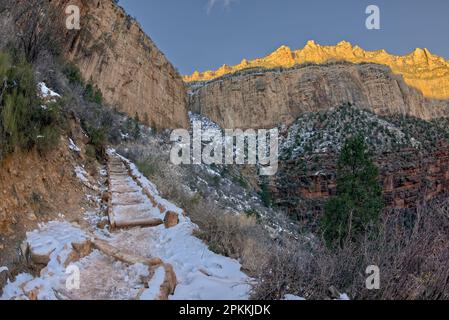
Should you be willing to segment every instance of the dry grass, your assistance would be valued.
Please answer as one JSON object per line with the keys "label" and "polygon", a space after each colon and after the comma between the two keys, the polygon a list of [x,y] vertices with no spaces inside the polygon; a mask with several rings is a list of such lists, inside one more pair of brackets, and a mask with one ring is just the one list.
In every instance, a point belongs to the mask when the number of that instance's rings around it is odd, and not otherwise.
{"label": "dry grass", "polygon": [[[254,288],[253,297],[257,299],[279,299],[286,293],[293,293],[309,299],[321,299],[330,297],[329,288],[334,287],[339,291],[347,293],[353,299],[409,300],[420,299],[429,300],[449,298],[449,244],[448,240],[449,226],[448,199],[421,206],[417,209],[412,220],[410,215],[405,220],[403,214],[396,212],[387,212],[382,224],[380,234],[367,236],[362,244],[349,246],[336,250],[330,250],[319,244],[315,247],[306,249],[306,244],[295,246],[291,243],[271,249],[268,265],[259,274],[259,284]],[[367,290],[365,283],[367,276],[364,271],[370,265],[376,265],[380,268],[381,290]]]}

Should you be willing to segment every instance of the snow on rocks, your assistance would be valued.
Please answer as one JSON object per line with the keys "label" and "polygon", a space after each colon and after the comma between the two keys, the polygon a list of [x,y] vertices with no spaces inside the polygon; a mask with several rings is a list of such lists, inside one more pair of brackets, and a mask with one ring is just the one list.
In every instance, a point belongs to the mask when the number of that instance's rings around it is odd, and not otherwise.
{"label": "snow on rocks", "polygon": [[40,82],[39,84],[38,82],[38,89],[42,98],[46,99],[51,98],[49,99],[56,98],[62,97],[57,93],[48,88],[44,82]]}
{"label": "snow on rocks", "polygon": [[53,267],[53,265],[48,265],[52,260],[53,253],[57,255],[56,257],[60,262],[65,261],[68,259],[72,249],[68,244],[85,242],[87,239],[86,235],[81,230],[66,222],[58,222],[54,221],[40,227],[40,229],[29,233],[27,233],[27,238],[28,246],[32,259],[34,263]]}
{"label": "snow on rocks", "polygon": [[75,172],[76,176],[80,181],[84,183],[88,183],[89,181],[87,177],[88,175],[84,168],[80,166],[76,166],[75,168]]}
{"label": "snow on rocks", "polygon": [[75,152],[79,153],[81,150],[74,142],[70,137],[69,140],[69,149]]}
{"label": "snow on rocks", "polygon": [[30,253],[33,262],[44,267],[41,271],[39,277],[34,277],[28,274],[19,274],[14,282],[10,282],[5,286],[3,295],[1,299],[7,300],[11,299],[42,300],[56,299],[54,290],[64,287],[67,278],[66,267],[70,264],[76,244],[80,244],[87,241],[87,237],[85,233],[77,227],[67,222],[62,222],[54,221],[40,226],[38,230],[27,233],[27,249]]}
{"label": "snow on rocks", "polygon": [[340,297],[339,301],[340,300],[345,301],[349,301],[350,299],[348,295],[346,294],[341,294]]}
{"label": "snow on rocks", "polygon": [[28,299],[25,294],[23,288],[27,283],[33,280],[33,276],[29,274],[22,273],[17,276],[16,279],[13,283],[9,282],[7,284],[3,289],[3,294],[0,298],[0,300],[28,300]]}
{"label": "snow on rocks", "polygon": [[165,272],[164,268],[161,266],[156,269],[156,270],[152,278],[148,284],[148,289],[144,290],[140,296],[139,297],[140,300],[158,300],[160,294],[159,289],[162,285],[164,281],[165,277]]}
{"label": "snow on rocks", "polygon": [[89,175],[88,174],[84,168],[80,166],[75,166],[74,171],[76,176],[84,186],[92,190],[97,191],[100,189],[97,186],[93,185],[89,179]]}
{"label": "snow on rocks", "polygon": [[[27,234],[28,248],[35,263],[45,262],[44,257],[48,257],[48,261],[37,278],[29,274],[19,274],[13,282],[8,282],[4,289],[2,300],[20,299],[29,300],[57,300],[62,296],[71,299],[109,299],[113,300],[120,299],[135,299],[144,288],[143,279],[151,276],[151,268],[146,264],[138,262],[139,258],[134,258],[137,263],[128,263],[117,259],[113,256],[108,255],[103,252],[104,248],[100,246],[102,240],[89,238],[89,233],[83,230],[78,226],[65,222],[54,221],[40,226],[39,229]],[[68,287],[68,280],[78,271],[79,287]],[[35,261],[34,256],[38,256],[38,260]],[[163,288],[159,289],[163,293]]]}

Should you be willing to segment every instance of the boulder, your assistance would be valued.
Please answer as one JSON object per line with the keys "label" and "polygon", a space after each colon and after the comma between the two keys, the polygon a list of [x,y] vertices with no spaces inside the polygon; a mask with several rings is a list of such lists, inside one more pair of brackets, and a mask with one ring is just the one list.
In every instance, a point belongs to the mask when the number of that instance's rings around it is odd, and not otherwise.
{"label": "boulder", "polygon": [[178,225],[179,221],[179,217],[178,214],[172,211],[168,211],[165,216],[164,220],[164,224],[167,229],[175,226]]}

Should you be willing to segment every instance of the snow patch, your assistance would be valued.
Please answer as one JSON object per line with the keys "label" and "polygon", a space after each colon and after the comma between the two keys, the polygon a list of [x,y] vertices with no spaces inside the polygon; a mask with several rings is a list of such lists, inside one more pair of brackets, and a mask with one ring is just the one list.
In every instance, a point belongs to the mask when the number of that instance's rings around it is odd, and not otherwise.
{"label": "snow patch", "polygon": [[39,229],[27,233],[27,241],[29,246],[34,253],[39,254],[46,255],[50,253],[50,260],[46,268],[43,269],[40,276],[35,278],[28,274],[19,274],[14,282],[8,282],[5,288],[1,299],[28,299],[26,294],[37,289],[37,298],[40,300],[52,300],[56,299],[54,289],[64,288],[67,276],[65,272],[66,270],[64,263],[67,259],[71,251],[71,243],[78,243],[86,240],[88,238],[83,231],[68,222],[63,222],[53,221],[46,224],[40,224]]}
{"label": "snow patch", "polygon": [[69,149],[75,152],[78,152],[78,154],[81,150],[74,142],[70,137],[69,139]]}
{"label": "snow patch", "polygon": [[52,98],[61,97],[59,94],[53,91],[49,88],[48,88],[44,82],[40,82],[38,85],[38,88],[40,93],[43,98]]}
{"label": "snow patch", "polygon": [[349,301],[350,299],[348,295],[346,294],[341,294],[339,300]]}
{"label": "snow patch", "polygon": [[154,274],[151,280],[148,285],[150,287],[144,291],[140,298],[140,300],[155,300],[157,299],[160,292],[160,288],[164,281],[165,277],[165,272],[164,268],[161,266],[156,269]]}
{"label": "snow patch", "polygon": [[87,177],[88,175],[84,168],[80,166],[76,166],[75,168],[75,172],[76,176],[81,182],[85,183],[89,183],[89,181]]}
{"label": "snow patch", "polygon": [[301,297],[295,295],[287,294],[284,296],[284,300],[289,301],[305,301],[305,299]]}

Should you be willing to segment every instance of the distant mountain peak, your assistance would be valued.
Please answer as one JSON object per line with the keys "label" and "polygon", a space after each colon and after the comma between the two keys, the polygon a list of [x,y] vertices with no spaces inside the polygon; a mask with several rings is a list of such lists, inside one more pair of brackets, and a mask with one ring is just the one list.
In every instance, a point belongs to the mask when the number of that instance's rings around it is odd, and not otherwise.
{"label": "distant mountain peak", "polygon": [[373,63],[385,65],[391,68],[394,73],[402,75],[407,84],[421,91],[426,97],[438,99],[449,99],[449,62],[442,58],[433,54],[426,48],[418,48],[409,54],[402,56],[389,54],[384,48],[376,51],[367,51],[356,45],[344,40],[333,46],[323,46],[317,43],[313,40],[309,40],[302,49],[294,50],[287,46],[283,45],[270,54],[265,57],[249,61],[244,58],[239,65],[231,66],[225,65],[214,71],[196,72],[189,76],[184,76],[184,82],[208,81],[226,75],[250,68],[264,68],[269,69],[279,67],[289,68],[299,64],[310,63],[322,64],[331,61],[339,60],[355,63]]}

